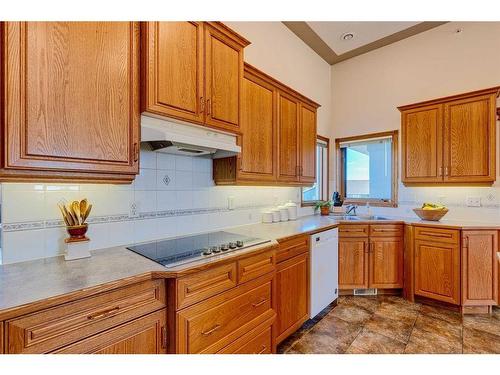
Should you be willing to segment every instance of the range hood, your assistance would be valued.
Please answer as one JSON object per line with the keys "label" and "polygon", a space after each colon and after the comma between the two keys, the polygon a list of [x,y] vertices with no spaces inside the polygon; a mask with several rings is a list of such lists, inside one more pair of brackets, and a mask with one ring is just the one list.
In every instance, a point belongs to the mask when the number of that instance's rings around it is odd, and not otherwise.
{"label": "range hood", "polygon": [[141,143],[147,143],[151,150],[159,152],[190,156],[209,156],[212,158],[222,158],[236,155],[241,152],[241,147],[236,144],[236,136],[216,131],[191,124],[142,115],[141,118]]}

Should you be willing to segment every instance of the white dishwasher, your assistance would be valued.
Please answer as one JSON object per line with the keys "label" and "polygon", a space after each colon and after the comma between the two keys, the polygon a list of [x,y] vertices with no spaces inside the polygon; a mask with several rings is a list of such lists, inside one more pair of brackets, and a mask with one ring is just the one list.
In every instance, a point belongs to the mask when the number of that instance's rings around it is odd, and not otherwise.
{"label": "white dishwasher", "polygon": [[311,249],[310,270],[310,318],[313,318],[327,306],[338,298],[338,228],[325,231],[320,232],[310,236]]}

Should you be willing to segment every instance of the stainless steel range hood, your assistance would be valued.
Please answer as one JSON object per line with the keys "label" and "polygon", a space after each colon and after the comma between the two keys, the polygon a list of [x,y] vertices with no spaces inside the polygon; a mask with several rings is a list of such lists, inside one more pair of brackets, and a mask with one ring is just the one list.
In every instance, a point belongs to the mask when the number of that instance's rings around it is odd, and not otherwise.
{"label": "stainless steel range hood", "polygon": [[209,156],[213,158],[222,158],[236,155],[241,152],[241,148],[236,143],[236,136],[216,131],[187,123],[163,119],[142,115],[141,118],[141,142],[147,143],[153,151],[191,156]]}

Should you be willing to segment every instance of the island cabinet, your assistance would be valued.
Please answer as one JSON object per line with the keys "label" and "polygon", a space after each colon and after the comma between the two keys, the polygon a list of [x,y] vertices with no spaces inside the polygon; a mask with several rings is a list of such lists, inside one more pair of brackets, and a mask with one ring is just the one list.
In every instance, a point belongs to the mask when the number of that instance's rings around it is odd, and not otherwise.
{"label": "island cabinet", "polygon": [[475,231],[465,230],[462,233],[462,306],[489,306],[498,304],[498,260],[497,256],[498,248],[498,231],[494,230],[479,230]]}
{"label": "island cabinet", "polygon": [[460,231],[453,229],[447,229],[435,227],[415,226],[414,231],[415,242],[414,243],[414,286],[416,295],[440,301],[455,305],[460,305],[460,276],[461,272],[460,263]]}
{"label": "island cabinet", "polygon": [[142,112],[178,119],[236,133],[240,133],[240,120],[243,71],[243,49],[249,42],[220,22],[143,22],[142,27]]}
{"label": "island cabinet", "polygon": [[77,353],[144,354],[167,353],[166,297],[164,280],[149,280],[57,305],[11,318],[5,321],[5,352],[9,354],[24,353]]}
{"label": "island cabinet", "polygon": [[339,288],[344,290],[369,288],[390,289],[398,289],[403,287],[403,224],[340,224],[339,229]]}
{"label": "island cabinet", "polygon": [[300,236],[289,240],[279,241],[279,248],[277,252],[277,266],[276,279],[277,301],[276,343],[277,345],[301,327],[304,322],[309,319],[309,297],[310,293],[309,278],[309,251],[310,247],[309,236]]}
{"label": "island cabinet", "polygon": [[258,253],[240,257],[236,260],[207,267],[177,278],[167,280],[169,300],[169,352],[182,354],[201,353],[238,353],[242,354],[275,353],[273,326],[276,317],[275,284],[276,265],[274,247],[271,246]]}
{"label": "island cabinet", "polygon": [[139,24],[135,22],[3,22],[0,29],[1,49],[1,124],[3,136],[1,140],[0,181],[54,180],[61,181],[131,182],[138,172],[139,136]]}
{"label": "island cabinet", "polygon": [[398,108],[401,112],[402,144],[402,182],[406,184],[419,183],[445,183],[460,184],[475,183],[492,184],[496,178],[496,103],[500,87],[492,88],[404,106]]}
{"label": "island cabinet", "polygon": [[239,143],[242,148],[241,154],[237,157],[214,159],[214,182],[219,185],[279,185],[308,186],[314,183],[316,175],[316,147],[317,125],[316,113],[319,105],[252,66],[245,63],[244,70],[242,102],[241,133],[239,137]]}

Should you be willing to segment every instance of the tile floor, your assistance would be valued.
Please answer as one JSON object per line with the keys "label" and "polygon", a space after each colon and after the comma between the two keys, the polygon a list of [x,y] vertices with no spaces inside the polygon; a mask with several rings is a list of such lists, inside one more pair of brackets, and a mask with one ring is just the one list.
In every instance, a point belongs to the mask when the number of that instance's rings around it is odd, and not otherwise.
{"label": "tile floor", "polygon": [[389,353],[500,353],[500,308],[495,308],[492,315],[465,315],[439,308],[409,302],[399,297],[391,296],[363,297],[343,296],[339,298],[338,305],[332,309],[327,308],[316,318],[305,323],[302,328],[282,343],[278,348],[278,353],[297,354],[330,354],[353,353],[365,354],[372,353],[384,354]]}

